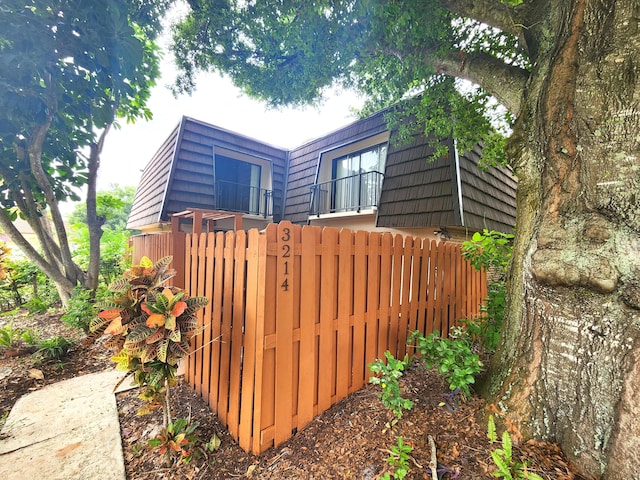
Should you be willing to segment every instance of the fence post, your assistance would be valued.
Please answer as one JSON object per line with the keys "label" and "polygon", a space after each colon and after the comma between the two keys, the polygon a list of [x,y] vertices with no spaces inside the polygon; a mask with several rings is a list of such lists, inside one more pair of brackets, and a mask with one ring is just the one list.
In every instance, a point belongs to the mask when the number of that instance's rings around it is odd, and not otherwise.
{"label": "fence post", "polygon": [[173,280],[174,286],[184,289],[185,287],[185,272],[189,271],[189,267],[186,261],[185,255],[186,245],[186,233],[182,232],[174,232],[172,235],[172,248],[173,264],[176,271],[176,274]]}

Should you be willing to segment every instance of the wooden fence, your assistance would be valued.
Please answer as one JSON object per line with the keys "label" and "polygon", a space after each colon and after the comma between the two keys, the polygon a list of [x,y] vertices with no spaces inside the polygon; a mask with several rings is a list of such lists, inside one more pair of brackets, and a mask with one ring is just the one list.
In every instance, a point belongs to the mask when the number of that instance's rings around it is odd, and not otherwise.
{"label": "wooden fence", "polygon": [[366,384],[370,375],[367,365],[388,350],[396,357],[403,357],[407,351],[406,340],[409,332],[418,329],[426,335],[435,329],[445,333],[459,319],[478,314],[481,301],[487,293],[485,275],[474,271],[462,258],[459,245],[396,235],[294,225],[284,222],[268,226],[264,231],[213,233],[186,236],[185,287],[190,294],[206,296],[211,300],[198,319],[205,328],[193,341],[194,352],[185,364],[187,381],[208,403],[243,449],[256,454],[285,441],[311,421],[313,417]]}
{"label": "wooden fence", "polygon": [[129,238],[129,246],[132,253],[132,264],[135,265],[139,264],[142,257],[146,256],[155,261],[167,256],[173,256],[173,266],[176,270],[176,275],[172,280],[172,284],[183,289],[185,285],[185,270],[180,267],[184,265],[185,257],[185,246],[186,234],[182,232],[166,232],[160,233],[140,235],[133,236]]}

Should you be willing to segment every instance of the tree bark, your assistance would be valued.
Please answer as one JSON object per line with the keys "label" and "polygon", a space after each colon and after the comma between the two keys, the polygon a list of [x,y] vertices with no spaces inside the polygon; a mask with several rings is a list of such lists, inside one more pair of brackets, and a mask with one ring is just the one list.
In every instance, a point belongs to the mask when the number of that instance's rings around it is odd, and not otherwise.
{"label": "tree bark", "polygon": [[106,219],[97,215],[97,176],[100,164],[100,157],[103,147],[105,139],[110,129],[111,125],[110,123],[102,132],[97,143],[93,143],[90,147],[89,168],[89,172],[87,186],[87,198],[86,202],[87,224],[89,235],[90,254],[85,287],[93,292],[97,289],[99,279],[100,259],[100,242],[103,232],[102,227]]}
{"label": "tree bark", "polygon": [[508,311],[502,339],[489,374],[487,393],[515,437],[537,437],[559,443],[571,461],[588,474],[609,479],[640,479],[640,204],[640,38],[639,34],[640,6],[635,0],[574,0],[570,2],[550,2],[542,30],[550,36],[539,40],[540,54],[533,65],[527,93],[509,148],[519,180],[516,240],[509,279]]}

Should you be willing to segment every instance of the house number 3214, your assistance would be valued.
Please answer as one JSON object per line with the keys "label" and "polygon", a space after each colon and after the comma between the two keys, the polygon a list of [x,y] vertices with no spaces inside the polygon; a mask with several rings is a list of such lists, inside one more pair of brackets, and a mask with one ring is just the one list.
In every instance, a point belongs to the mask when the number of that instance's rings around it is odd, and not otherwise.
{"label": "house number 3214", "polygon": [[[281,247],[281,255],[282,259],[284,259],[283,263],[284,271],[283,270],[284,279],[282,283],[281,282],[281,287],[284,291],[288,291],[289,287],[289,260],[288,260],[291,256],[291,244],[283,244]],[[291,238],[290,229],[287,227],[282,230],[281,242],[290,242]]]}

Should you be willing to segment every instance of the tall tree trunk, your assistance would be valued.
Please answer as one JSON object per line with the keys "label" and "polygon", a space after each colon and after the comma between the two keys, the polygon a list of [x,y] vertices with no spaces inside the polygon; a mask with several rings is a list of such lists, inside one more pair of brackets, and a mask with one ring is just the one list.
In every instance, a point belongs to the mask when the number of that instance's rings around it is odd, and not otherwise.
{"label": "tall tree trunk", "polygon": [[547,3],[549,42],[540,44],[541,52],[533,68],[525,104],[510,144],[519,180],[517,237],[509,281],[508,316],[488,384],[489,399],[505,414],[506,424],[514,433],[557,441],[572,461],[589,474],[610,479],[640,479],[640,207],[640,4],[634,0],[576,0]]}
{"label": "tall tree trunk", "polygon": [[90,147],[89,168],[89,172],[87,186],[87,197],[86,204],[87,224],[89,235],[89,240],[90,254],[85,287],[93,292],[97,289],[99,279],[100,261],[100,241],[103,233],[102,226],[106,219],[97,215],[97,176],[100,164],[100,157],[106,137],[112,124],[108,124],[102,132],[97,143],[93,143]]}

